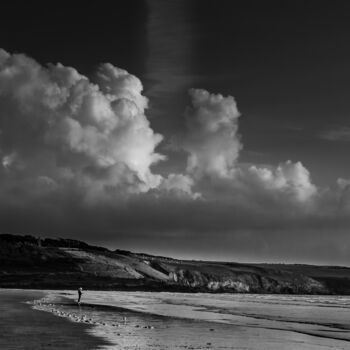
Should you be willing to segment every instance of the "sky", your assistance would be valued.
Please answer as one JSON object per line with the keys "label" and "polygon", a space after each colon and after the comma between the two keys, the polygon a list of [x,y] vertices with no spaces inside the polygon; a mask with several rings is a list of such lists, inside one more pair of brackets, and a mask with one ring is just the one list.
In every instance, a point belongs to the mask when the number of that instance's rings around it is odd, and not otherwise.
{"label": "sky", "polygon": [[350,146],[350,104],[349,99],[350,63],[350,4],[346,1],[285,1],[132,0],[115,2],[114,7],[98,1],[78,8],[61,2],[50,7],[14,1],[2,6],[3,17],[0,23],[0,189],[0,232],[74,238],[109,247],[181,258],[253,262],[302,263],[349,266],[350,240],[350,164],[347,159]]}

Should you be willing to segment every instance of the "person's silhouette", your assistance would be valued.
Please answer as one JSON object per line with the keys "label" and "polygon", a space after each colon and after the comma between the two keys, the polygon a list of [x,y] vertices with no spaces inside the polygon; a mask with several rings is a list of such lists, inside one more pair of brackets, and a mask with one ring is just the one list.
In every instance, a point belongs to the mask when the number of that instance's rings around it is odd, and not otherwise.
{"label": "person's silhouette", "polygon": [[80,304],[82,295],[82,289],[83,291],[82,287],[79,287],[78,290],[78,304]]}

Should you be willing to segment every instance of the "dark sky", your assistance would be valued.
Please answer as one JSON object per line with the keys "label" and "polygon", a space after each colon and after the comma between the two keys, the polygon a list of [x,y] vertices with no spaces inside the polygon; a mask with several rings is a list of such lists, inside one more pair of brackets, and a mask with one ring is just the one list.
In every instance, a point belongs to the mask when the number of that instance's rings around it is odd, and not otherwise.
{"label": "dark sky", "polygon": [[[0,196],[0,230],[5,232],[68,236],[120,248],[181,257],[244,261],[282,261],[348,265],[350,199],[348,193],[350,170],[348,155],[350,139],[350,104],[349,99],[350,63],[350,3],[346,1],[285,1],[132,0],[114,2],[113,6],[98,1],[75,7],[61,2],[43,5],[11,1],[1,7],[3,15],[0,22],[0,46],[8,53],[0,64]],[[58,63],[76,70],[91,80],[88,85],[67,69],[56,70],[48,63]],[[101,63],[107,63],[126,70],[138,79],[124,75]],[[139,79],[143,83],[143,95],[149,99],[147,109],[139,91]],[[93,86],[97,86],[102,96],[97,96]]]}

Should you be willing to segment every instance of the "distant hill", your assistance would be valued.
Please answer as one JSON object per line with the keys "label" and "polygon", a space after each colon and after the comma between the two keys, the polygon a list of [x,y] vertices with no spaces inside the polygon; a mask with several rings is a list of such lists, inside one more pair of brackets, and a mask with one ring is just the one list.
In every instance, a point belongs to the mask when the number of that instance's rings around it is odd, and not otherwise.
{"label": "distant hill", "polygon": [[247,264],[223,262],[189,261],[129,252],[122,250],[111,251],[102,247],[92,246],[81,241],[66,239],[41,239],[31,236],[10,235],[4,234],[0,236],[0,287],[7,288],[36,288],[51,289],[76,288],[80,286],[89,289],[122,290],[174,291],[199,292],[227,292],[309,294],[350,294],[350,268],[331,266],[295,265],[275,264]]}

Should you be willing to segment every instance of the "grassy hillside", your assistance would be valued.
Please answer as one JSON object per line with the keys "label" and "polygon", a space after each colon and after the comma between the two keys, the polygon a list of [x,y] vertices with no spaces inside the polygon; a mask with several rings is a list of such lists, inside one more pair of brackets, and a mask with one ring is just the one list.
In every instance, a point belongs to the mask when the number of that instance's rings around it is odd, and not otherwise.
{"label": "grassy hillside", "polygon": [[248,264],[196,261],[186,261],[129,252],[120,250],[112,251],[102,247],[92,246],[80,241],[64,239],[38,239],[32,236],[0,235],[0,287],[33,288],[76,288],[80,286],[90,289],[137,290],[154,290],[222,292],[314,294],[350,294],[350,268],[302,265],[260,264]]}

